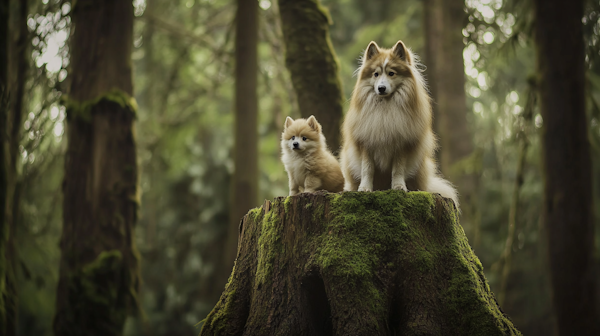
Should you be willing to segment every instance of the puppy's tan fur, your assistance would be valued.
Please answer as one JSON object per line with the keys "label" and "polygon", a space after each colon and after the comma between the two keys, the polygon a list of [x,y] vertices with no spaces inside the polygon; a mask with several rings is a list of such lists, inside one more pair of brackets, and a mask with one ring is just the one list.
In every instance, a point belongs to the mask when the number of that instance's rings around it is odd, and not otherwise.
{"label": "puppy's tan fur", "polygon": [[[288,174],[289,182],[290,196],[303,192],[313,192],[319,190],[326,190],[332,192],[339,192],[343,190],[344,181],[339,163],[327,148],[326,140],[322,132],[322,128],[313,115],[306,119],[294,119],[287,117],[281,139],[282,157],[282,161]],[[297,142],[297,148],[294,147],[294,142]]]}
{"label": "puppy's tan fur", "polygon": [[425,82],[419,70],[417,59],[401,40],[391,49],[379,48],[375,42],[371,42],[365,52],[358,73],[358,79],[354,89],[349,109],[343,124],[343,146],[341,154],[341,165],[345,180],[345,190],[354,191],[368,191],[386,189],[419,190],[433,192],[452,199],[458,208],[458,198],[456,190],[449,182],[438,176],[434,156],[436,140],[432,130],[432,114],[430,101]]}

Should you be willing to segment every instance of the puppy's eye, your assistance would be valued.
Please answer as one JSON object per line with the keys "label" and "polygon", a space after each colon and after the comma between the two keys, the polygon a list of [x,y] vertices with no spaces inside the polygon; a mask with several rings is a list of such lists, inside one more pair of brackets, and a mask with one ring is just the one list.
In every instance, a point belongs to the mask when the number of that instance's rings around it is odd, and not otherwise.
{"label": "puppy's eye", "polygon": [[379,75],[376,71],[374,74],[374,77],[378,77]]}
{"label": "puppy's eye", "polygon": [[306,137],[302,137],[302,140],[305,141],[308,139]]}
{"label": "puppy's eye", "polygon": [[389,72],[388,75],[391,76],[389,77],[394,76],[394,72]]}
{"label": "puppy's eye", "polygon": [[295,140],[295,136],[293,136],[292,135],[291,140]]}

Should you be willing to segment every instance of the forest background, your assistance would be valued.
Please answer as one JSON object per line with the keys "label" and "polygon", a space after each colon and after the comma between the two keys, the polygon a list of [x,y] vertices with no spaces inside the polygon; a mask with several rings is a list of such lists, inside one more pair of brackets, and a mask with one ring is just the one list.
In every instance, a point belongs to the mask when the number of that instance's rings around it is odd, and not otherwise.
{"label": "forest background", "polygon": [[[443,173],[458,186],[463,197],[463,224],[471,245],[483,264],[487,278],[502,307],[524,335],[551,335],[555,328],[548,269],[546,232],[542,222],[543,168],[540,138],[544,123],[537,100],[533,9],[530,1],[468,0],[448,10],[444,1],[430,0],[321,0],[329,12],[331,42],[337,56],[345,109],[352,90],[359,57],[371,39],[388,48],[401,39],[421,57],[437,108],[464,103],[463,115],[450,120],[465,120],[456,127],[436,116],[436,129],[441,138],[440,158]],[[138,299],[143,313],[127,318],[124,335],[197,335],[197,323],[206,317],[218,299],[230,270],[226,259],[230,223],[238,221],[231,206],[231,184],[234,179],[235,21],[237,2],[232,0],[134,0],[134,19],[132,60],[134,92],[138,107],[135,127],[141,194],[140,216],[135,229],[135,242],[141,258],[141,287]],[[72,81],[69,43],[72,1],[59,0],[11,0],[10,5],[9,39],[10,137],[8,183],[8,220],[11,228],[9,256],[14,271],[17,314],[16,335],[51,335],[59,273],[65,155],[67,147],[65,98]],[[280,161],[279,139],[286,116],[302,116],[284,56],[285,44],[277,1],[260,0],[258,14],[258,113],[256,139],[258,146],[257,207],[261,200],[287,195],[287,176]],[[587,121],[591,151],[595,242],[593,256],[596,275],[600,271],[598,244],[600,233],[600,86],[598,59],[600,2],[587,1],[582,19],[585,45]],[[468,143],[454,152],[449,150],[450,132]],[[452,63],[452,54],[437,51],[435,45],[462,53],[463,64]],[[460,92],[444,97],[437,85],[451,86]],[[454,14],[452,23],[437,19],[447,10]]]}

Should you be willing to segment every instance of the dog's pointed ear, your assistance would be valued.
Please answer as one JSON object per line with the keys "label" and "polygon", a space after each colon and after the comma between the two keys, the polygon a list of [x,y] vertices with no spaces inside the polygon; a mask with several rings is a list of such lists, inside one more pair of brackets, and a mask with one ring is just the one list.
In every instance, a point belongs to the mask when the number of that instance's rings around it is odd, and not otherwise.
{"label": "dog's pointed ear", "polygon": [[394,54],[411,65],[411,60],[409,51],[401,40],[399,40],[392,49]]}
{"label": "dog's pointed ear", "polygon": [[320,133],[321,131],[321,126],[313,115],[312,115],[308,118],[307,122],[309,126],[310,127],[314,130]]}
{"label": "dog's pointed ear", "polygon": [[284,129],[288,127],[292,124],[294,120],[290,117],[288,116],[286,119],[284,126]]}
{"label": "dog's pointed ear", "polygon": [[377,55],[378,53],[379,55],[379,48],[375,41],[371,41],[365,51],[365,56],[363,57],[367,60],[368,60]]}

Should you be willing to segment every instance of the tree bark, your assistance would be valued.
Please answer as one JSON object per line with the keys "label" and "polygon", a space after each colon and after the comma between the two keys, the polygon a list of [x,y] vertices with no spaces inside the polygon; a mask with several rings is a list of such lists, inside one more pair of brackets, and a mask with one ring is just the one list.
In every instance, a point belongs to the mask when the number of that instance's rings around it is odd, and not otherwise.
{"label": "tree bark", "polygon": [[7,161],[6,165],[7,185],[5,219],[8,230],[8,235],[6,251],[6,256],[9,267],[7,280],[8,302],[9,309],[7,309],[8,318],[6,336],[17,335],[18,291],[18,286],[15,276],[16,254],[17,227],[20,205],[20,190],[22,185],[17,166],[20,158],[19,146],[21,142],[21,131],[23,127],[23,109],[25,93],[25,87],[29,65],[28,56],[30,37],[27,25],[27,19],[29,11],[29,0],[17,1],[17,15],[14,20],[10,20],[10,31],[15,30],[17,39],[10,43],[11,52],[9,58],[10,67],[8,80],[12,89],[6,126],[6,138],[7,144],[5,148]]}
{"label": "tree bark", "polygon": [[432,69],[437,72],[434,78],[437,82],[430,84],[436,86],[434,100],[438,104],[434,104],[439,126],[437,132],[440,138],[441,153],[440,162],[442,172],[451,177],[454,164],[471,154],[473,150],[472,135],[467,122],[467,113],[465,89],[465,79],[463,53],[464,48],[462,30],[466,15],[464,11],[464,1],[440,1],[438,6],[441,13],[441,21],[436,21],[443,26],[438,27],[442,35],[432,47],[433,58],[435,65]]}
{"label": "tree bark", "polygon": [[139,281],[139,261],[134,242],[134,232],[139,204],[138,176],[133,126],[136,110],[132,87],[131,58],[133,31],[133,7],[131,1],[121,0],[94,1],[90,0],[78,0],[73,9],[72,20],[75,27],[71,42],[72,83],[69,96],[66,100],[68,145],[65,162],[63,229],[60,245],[61,250],[60,271],[54,323],[54,335],[121,335],[127,313],[136,310]]}
{"label": "tree bark", "polygon": [[296,92],[301,115],[306,118],[313,114],[321,124],[330,149],[334,152],[338,152],[340,145],[340,130],[344,101],[341,83],[338,72],[339,66],[329,35],[329,27],[331,20],[326,9],[321,6],[319,0],[278,0],[285,46],[285,54],[286,66],[290,72],[293,86]]}
{"label": "tree bark", "polygon": [[234,164],[235,170],[232,177],[232,202],[230,206],[230,217],[221,272],[221,283],[225,282],[234,262],[238,240],[237,228],[239,221],[247,211],[258,204],[258,119],[257,81],[258,73],[257,47],[258,39],[258,1],[252,0],[238,0],[236,18],[235,63],[235,123]]}
{"label": "tree bark", "polygon": [[476,217],[477,205],[477,176],[473,173],[466,173],[457,169],[456,164],[471,155],[473,151],[473,137],[468,125],[467,118],[468,110],[466,104],[464,63],[463,54],[464,48],[462,30],[466,17],[463,1],[425,0],[424,4],[426,44],[427,77],[433,100],[434,129],[439,138],[440,149],[439,154],[440,168],[441,172],[457,185],[461,201],[462,212],[461,221],[471,241],[477,246],[479,238],[479,230]]}
{"label": "tree bark", "polygon": [[469,246],[451,201],[425,192],[408,192],[388,190],[381,192],[347,192],[342,194],[318,193],[277,198],[273,203],[266,201],[262,207],[250,211],[241,222],[237,261],[220,300],[204,322],[201,335],[473,335],[521,335],[501,310],[487,284],[481,264]]}
{"label": "tree bark", "polygon": [[[432,99],[432,111],[434,115],[433,122],[433,127],[436,134],[439,134],[439,112],[437,88],[438,84],[437,75],[439,71],[438,68],[444,65],[437,63],[437,53],[441,52],[443,44],[442,43],[443,12],[440,0],[423,0],[423,18],[425,38],[425,45],[424,58],[426,66],[425,74]],[[439,150],[436,154],[439,162],[439,158],[440,154]]]}
{"label": "tree bark", "polygon": [[583,15],[583,0],[565,2],[555,0],[549,1],[535,0],[535,32],[541,108],[543,120],[542,151],[544,174],[544,196],[543,221],[548,233],[550,268],[554,306],[557,318],[559,335],[600,335],[600,328],[596,299],[596,289],[593,263],[594,229],[593,224],[591,159],[586,119],[585,98],[585,81],[584,45],[581,19]]}
{"label": "tree bark", "polygon": [[7,288],[7,269],[9,265],[6,257],[7,233],[5,215],[7,187],[6,158],[4,139],[6,135],[7,128],[6,124],[8,111],[8,33],[9,11],[9,0],[0,0],[0,334],[5,335],[7,332],[7,312],[9,308],[6,303],[9,301]]}

